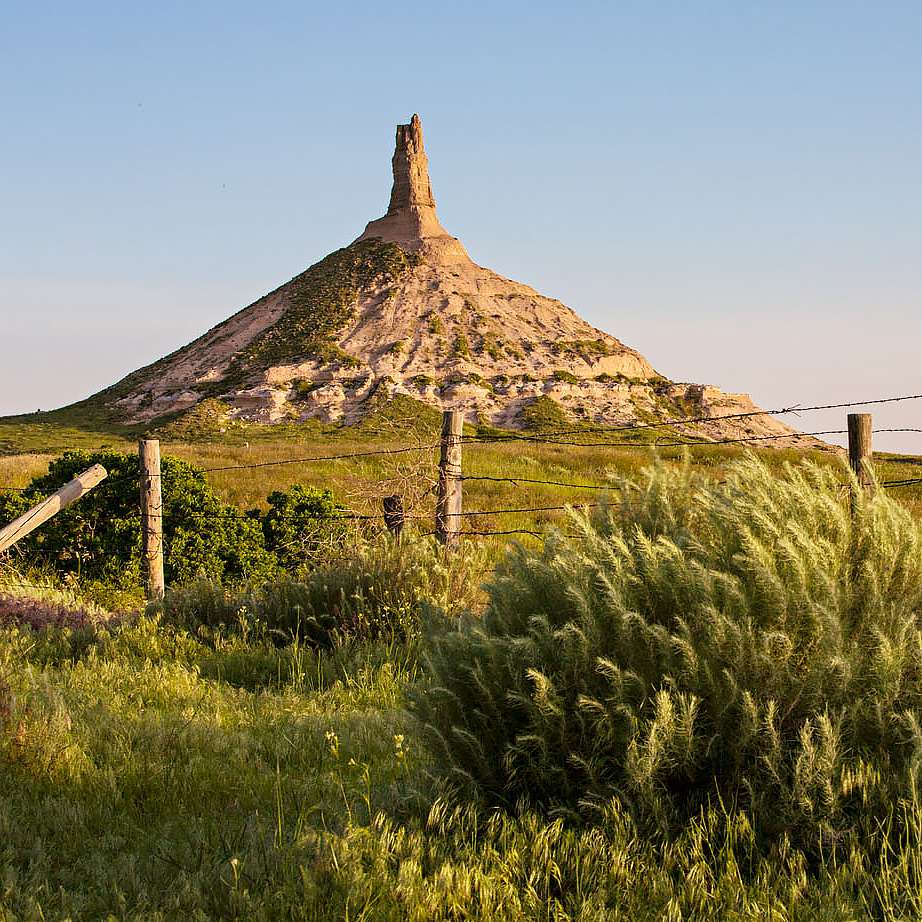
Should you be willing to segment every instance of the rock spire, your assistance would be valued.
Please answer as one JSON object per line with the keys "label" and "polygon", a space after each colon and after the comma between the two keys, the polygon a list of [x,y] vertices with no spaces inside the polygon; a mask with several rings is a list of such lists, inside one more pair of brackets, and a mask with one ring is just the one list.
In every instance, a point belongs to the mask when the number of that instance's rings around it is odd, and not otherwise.
{"label": "rock spire", "polygon": [[448,234],[439,221],[432,192],[420,118],[414,113],[409,124],[397,125],[395,148],[392,160],[393,182],[388,210],[383,217],[369,223],[359,240],[377,238],[396,243],[413,252],[421,252],[440,261],[470,260],[461,242]]}
{"label": "rock spire", "polygon": [[428,170],[428,158],[425,152],[421,122],[418,115],[414,114],[409,125],[397,125],[395,151],[392,159],[393,183],[388,214],[394,214],[402,209],[417,206],[421,208],[435,208]]}

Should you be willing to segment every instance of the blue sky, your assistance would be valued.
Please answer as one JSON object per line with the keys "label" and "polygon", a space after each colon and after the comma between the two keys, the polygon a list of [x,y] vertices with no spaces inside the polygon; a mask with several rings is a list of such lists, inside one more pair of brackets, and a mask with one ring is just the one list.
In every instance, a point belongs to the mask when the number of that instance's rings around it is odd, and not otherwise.
{"label": "blue sky", "polygon": [[[0,150],[0,414],[46,408],[77,400],[184,343],[353,237],[386,209],[394,125],[421,113],[441,222],[464,241],[474,260],[560,299],[646,355],[661,372],[676,379],[711,382],[774,406],[922,392],[922,5],[915,3],[524,3],[445,5],[246,3],[19,3],[6,4],[0,34],[3,134]],[[875,411],[877,425],[922,426],[921,401]],[[881,436],[877,447],[922,452],[922,436]],[[844,427],[842,412],[800,419],[805,428]]]}

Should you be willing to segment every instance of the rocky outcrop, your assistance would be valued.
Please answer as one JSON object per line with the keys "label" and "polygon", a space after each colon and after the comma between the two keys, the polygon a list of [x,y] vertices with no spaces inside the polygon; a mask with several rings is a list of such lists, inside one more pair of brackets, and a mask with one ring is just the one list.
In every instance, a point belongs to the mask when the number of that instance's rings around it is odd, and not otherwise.
{"label": "rocky outcrop", "polygon": [[[408,396],[436,407],[459,406],[469,418],[509,427],[521,426],[533,407],[552,408],[564,420],[611,425],[751,412],[757,409],[745,394],[727,394],[711,386],[677,384],[660,375],[640,353],[586,322],[564,304],[475,264],[459,241],[447,233],[437,217],[420,119],[415,114],[409,124],[398,126],[393,161],[393,185],[386,215],[369,223],[362,235],[175,353],[135,373],[92,399],[122,421],[152,422],[217,397],[230,417],[265,422],[311,418],[352,422],[360,419],[383,398]],[[716,420],[683,428],[705,438],[792,434],[792,430],[768,415],[735,420]]]}
{"label": "rocky outcrop", "polygon": [[395,149],[392,161],[393,183],[388,211],[382,218],[370,222],[358,240],[379,239],[397,244],[413,253],[422,253],[443,262],[454,261],[471,262],[460,240],[449,235],[438,219],[429,176],[428,161],[424,146],[421,122],[418,115],[414,114],[409,124],[397,126]]}

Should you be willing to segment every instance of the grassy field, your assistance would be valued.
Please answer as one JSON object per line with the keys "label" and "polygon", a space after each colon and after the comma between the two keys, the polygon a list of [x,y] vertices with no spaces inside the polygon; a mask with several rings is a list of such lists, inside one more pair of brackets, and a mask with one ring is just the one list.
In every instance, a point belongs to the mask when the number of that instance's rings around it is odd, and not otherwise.
{"label": "grassy field", "polygon": [[920,918],[917,848],[910,843],[890,854],[887,864],[870,869],[857,840],[837,863],[812,869],[800,853],[783,849],[765,860],[754,858],[751,830],[745,817],[714,813],[689,828],[679,843],[659,844],[640,834],[615,808],[599,828],[581,829],[528,814],[508,816],[449,806],[426,776],[426,760],[403,710],[406,691],[419,677],[412,647],[368,645],[319,654],[241,636],[212,642],[144,620],[134,626],[87,637],[0,632],[0,920],[126,919],[365,920],[644,920]]}
{"label": "grassy field", "polygon": [[[431,531],[434,518],[434,492],[437,479],[438,437],[434,419],[406,430],[393,420],[356,428],[316,424],[244,427],[225,433],[208,432],[193,441],[162,438],[161,452],[178,456],[203,469],[234,467],[207,476],[224,501],[243,508],[265,507],[267,493],[298,483],[331,489],[344,504],[362,514],[379,514],[383,496],[399,492],[421,531]],[[632,447],[587,447],[520,442],[502,444],[473,442],[464,445],[464,476],[556,481],[604,485],[613,478],[634,476],[656,456],[679,463],[683,459],[683,448],[652,448],[648,432]],[[109,448],[135,452],[135,439],[113,432],[55,428],[51,424],[0,421],[0,445],[7,446],[0,456],[0,484],[19,487],[46,470],[48,462],[66,448]],[[464,508],[468,511],[551,506],[597,501],[598,492],[538,484],[471,480],[464,483]],[[464,529],[475,532],[521,529],[539,531],[566,518],[561,510],[468,517]],[[690,462],[719,477],[726,464],[744,453],[745,447],[704,445],[688,448]],[[876,473],[881,481],[922,477],[922,457],[877,454]],[[418,452],[306,463],[275,463],[284,460],[397,449],[418,445]],[[803,452],[758,447],[754,451],[774,466],[806,457]],[[892,493],[922,515],[922,485],[894,489]],[[805,454],[822,464],[839,464],[840,454],[813,451]],[[603,441],[612,437],[589,433],[585,439]]]}
{"label": "grassy field", "polygon": [[[430,775],[431,765],[405,707],[422,671],[417,641],[345,641],[322,653],[246,627],[217,631],[172,626],[154,612],[121,620],[80,600],[80,590],[31,589],[32,577],[0,569],[0,598],[33,598],[87,608],[93,627],[39,631],[0,626],[0,921],[77,919],[404,920],[730,920],[922,919],[922,813],[879,818],[902,821],[903,837],[871,863],[865,840],[842,841],[833,861],[806,856],[783,843],[768,855],[758,852],[747,816],[714,808],[672,842],[648,835],[612,804],[602,822],[590,828],[528,813],[504,814],[456,804]],[[244,508],[263,505],[268,492],[296,483],[329,487],[354,510],[376,512],[387,493],[404,493],[425,531],[431,521],[436,451],[274,466],[276,460],[433,444],[432,430],[404,433],[289,426],[274,432],[164,442],[163,450],[205,468],[265,464],[207,475],[224,500]],[[465,447],[465,474],[603,484],[612,476],[637,475],[652,457],[652,449],[473,443]],[[132,434],[53,429],[36,423],[0,423],[0,485],[23,486],[66,447],[133,449]],[[466,509],[559,505],[595,499],[596,493],[553,486],[474,480],[465,483]],[[470,530],[544,529],[562,521],[562,512],[473,517],[465,525]],[[690,462],[717,481],[740,450],[727,446],[690,449]],[[922,458],[876,457],[880,480],[922,477]],[[922,490],[915,486],[891,491],[917,515],[922,514]],[[801,457],[796,452],[763,452],[773,466]],[[492,538],[492,558],[500,556],[506,537]],[[682,451],[665,448],[660,455],[679,464]],[[835,456],[815,454],[820,464],[839,464]]]}

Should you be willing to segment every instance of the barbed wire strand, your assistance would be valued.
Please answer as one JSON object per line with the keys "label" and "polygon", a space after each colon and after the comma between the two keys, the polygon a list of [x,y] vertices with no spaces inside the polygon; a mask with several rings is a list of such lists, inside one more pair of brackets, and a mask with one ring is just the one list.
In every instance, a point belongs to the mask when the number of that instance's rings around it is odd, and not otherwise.
{"label": "barbed wire strand", "polygon": [[576,483],[560,481],[545,480],[511,476],[505,477],[500,477],[481,475],[462,475],[459,479],[466,481],[507,482],[515,484],[528,484],[558,486],[579,489],[599,490],[601,491],[618,489],[618,484],[613,484],[604,485],[596,484]]}
{"label": "barbed wire strand", "polygon": [[439,448],[441,443],[436,443],[431,445],[415,446],[392,449],[382,449],[333,455],[296,458],[275,460],[242,465],[230,465],[218,467],[201,469],[203,473],[213,473],[233,470],[250,469],[281,465],[331,461],[355,458],[401,454],[422,451],[429,451]]}
{"label": "barbed wire strand", "polygon": [[[706,439],[674,441],[670,442],[658,441],[639,442],[635,441],[577,441],[553,437],[546,437],[540,434],[525,436],[511,435],[507,437],[488,437],[472,436],[467,439],[471,443],[501,444],[505,442],[523,442],[579,447],[609,447],[650,449],[687,446],[696,447],[726,444],[815,437],[823,435],[837,435],[846,434],[847,430],[826,430],[811,432],[796,432],[763,436],[751,436],[728,439]],[[584,435],[594,434],[592,430],[583,430]],[[593,430],[599,432],[603,430]]]}
{"label": "barbed wire strand", "polygon": [[[606,448],[610,447],[644,449],[655,449],[675,447],[705,447],[723,445],[809,438],[831,435],[845,435],[849,430],[820,430],[822,431],[798,432],[760,436],[753,436],[719,439],[703,439],[666,442],[660,441],[645,442],[623,441],[578,441],[546,437],[542,435],[495,437],[472,436],[467,438],[468,443],[495,444],[526,441],[530,443],[556,445],[575,447]],[[902,428],[873,429],[874,434],[901,432],[922,432],[922,429]],[[581,430],[586,434],[592,434],[592,430]]]}
{"label": "barbed wire strand", "polygon": [[[594,431],[637,431],[674,426],[697,424],[733,419],[752,418],[762,416],[773,416],[836,409],[875,405],[922,399],[922,394],[916,394],[828,404],[819,404],[808,406],[794,405],[778,409],[748,411],[741,413],[679,418],[655,423],[632,424],[608,427],[599,427]],[[546,430],[547,434],[556,435],[578,434],[587,432],[586,427],[581,428],[555,429]]]}

